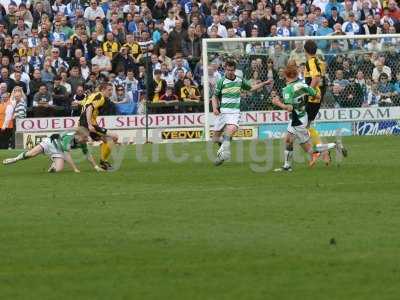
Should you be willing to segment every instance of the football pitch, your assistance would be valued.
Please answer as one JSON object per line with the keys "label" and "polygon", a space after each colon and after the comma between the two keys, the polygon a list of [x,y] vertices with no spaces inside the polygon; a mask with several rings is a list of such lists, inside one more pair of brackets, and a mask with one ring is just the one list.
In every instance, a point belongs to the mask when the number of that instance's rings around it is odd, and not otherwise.
{"label": "football pitch", "polygon": [[[340,163],[334,161],[329,168],[321,163],[309,170],[304,163],[296,163],[293,173],[265,172],[262,160],[252,163],[250,152],[257,150],[260,158],[270,145],[258,142],[256,149],[251,142],[234,144],[233,154],[243,151],[244,162],[233,161],[216,168],[205,159],[206,143],[191,143],[159,146],[147,145],[137,150],[131,145],[119,153],[122,163],[119,171],[101,174],[93,172],[85,161],[78,163],[83,173],[75,174],[69,169],[59,174],[47,174],[48,160],[44,157],[5,167],[0,164],[0,299],[202,299],[234,300],[242,299],[400,299],[400,178],[399,137],[345,137],[344,142],[349,149],[349,157]],[[281,166],[279,141],[274,146],[269,168]],[[179,163],[170,160],[172,149],[177,160],[185,154],[188,159]],[[2,151],[0,159],[15,155],[18,151]]]}

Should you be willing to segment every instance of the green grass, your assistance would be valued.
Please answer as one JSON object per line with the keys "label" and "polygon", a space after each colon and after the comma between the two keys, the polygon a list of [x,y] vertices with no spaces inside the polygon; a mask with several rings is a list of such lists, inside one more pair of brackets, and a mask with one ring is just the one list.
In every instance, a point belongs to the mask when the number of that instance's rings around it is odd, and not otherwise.
{"label": "green grass", "polygon": [[[205,144],[197,143],[173,145],[177,152],[185,152],[203,162],[172,163],[166,159],[165,145],[160,147],[160,163],[136,161],[134,148],[128,148],[120,171],[106,174],[93,173],[85,162],[79,163],[83,173],[47,174],[48,160],[43,157],[0,169],[0,299],[219,299],[400,299],[400,205],[399,192],[400,180],[399,137],[355,137],[344,139],[350,150],[350,157],[339,166],[335,164],[327,168],[321,164],[311,170],[298,163],[291,174],[267,172],[259,173],[251,171],[248,150],[251,144],[245,143],[245,163],[230,163],[217,168],[204,160]],[[1,160],[18,152],[0,152]],[[145,146],[144,154],[151,156],[151,146]],[[274,167],[278,167],[280,158],[275,156]],[[258,144],[259,154],[263,152],[263,144]]]}

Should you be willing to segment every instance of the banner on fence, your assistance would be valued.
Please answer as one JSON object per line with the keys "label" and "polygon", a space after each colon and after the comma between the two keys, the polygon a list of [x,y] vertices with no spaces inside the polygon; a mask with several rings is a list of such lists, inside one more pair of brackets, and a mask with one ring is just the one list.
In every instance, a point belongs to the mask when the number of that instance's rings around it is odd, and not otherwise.
{"label": "banner on fence", "polygon": [[[317,117],[317,121],[326,122],[351,121],[375,121],[395,119],[400,119],[400,107],[375,107],[371,108],[355,108],[333,109],[322,109]],[[21,119],[17,120],[17,132],[42,132],[71,130],[78,125],[78,118],[74,117],[60,117],[58,118],[35,118]],[[170,114],[148,115],[147,123],[149,128],[176,128],[199,127],[204,127],[204,121],[205,117],[203,113],[192,113],[190,114]],[[118,130],[137,129],[146,129],[146,115],[133,115],[131,116],[109,116],[99,117],[98,121],[100,126],[105,128]],[[242,112],[241,121],[241,125],[280,124],[286,124],[289,120],[289,114],[284,111],[255,111],[253,112]],[[215,116],[210,113],[210,122],[212,127],[214,122]]]}
{"label": "banner on fence", "polygon": [[388,121],[370,122],[359,122],[355,124],[355,134],[358,135],[400,135],[400,121],[394,120],[386,120]]}
{"label": "banner on fence", "polygon": [[[316,123],[316,127],[321,137],[342,136],[348,136],[352,135],[353,122],[328,122],[322,123]],[[274,125],[274,124],[269,125],[268,124],[259,126],[259,139],[263,140],[270,139],[276,139],[283,138],[287,131],[287,124],[278,124]]]}

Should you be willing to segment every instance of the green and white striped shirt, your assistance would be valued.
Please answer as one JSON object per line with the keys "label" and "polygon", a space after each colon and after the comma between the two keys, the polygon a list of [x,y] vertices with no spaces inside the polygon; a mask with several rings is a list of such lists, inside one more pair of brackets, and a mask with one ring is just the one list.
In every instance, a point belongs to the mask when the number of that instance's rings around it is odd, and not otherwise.
{"label": "green and white striped shirt", "polygon": [[292,122],[292,126],[298,126],[307,123],[306,105],[308,98],[307,96],[315,96],[317,91],[299,80],[295,81],[290,83],[282,90],[284,104],[293,106],[293,110],[291,116]]}
{"label": "green and white striped shirt", "polygon": [[241,99],[240,95],[242,90],[250,90],[251,86],[250,82],[240,77],[236,76],[235,75],[235,79],[231,80],[224,76],[217,81],[214,95],[220,100],[220,109],[221,113],[240,113],[240,103]]}

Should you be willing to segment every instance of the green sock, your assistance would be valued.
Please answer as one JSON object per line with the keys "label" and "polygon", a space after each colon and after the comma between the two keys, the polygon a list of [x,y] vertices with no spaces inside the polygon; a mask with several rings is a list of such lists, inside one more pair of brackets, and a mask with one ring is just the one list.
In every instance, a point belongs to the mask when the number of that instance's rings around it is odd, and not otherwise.
{"label": "green sock", "polygon": [[16,160],[24,160],[30,158],[26,156],[26,153],[28,152],[22,152],[24,153],[20,153],[16,158]]}

